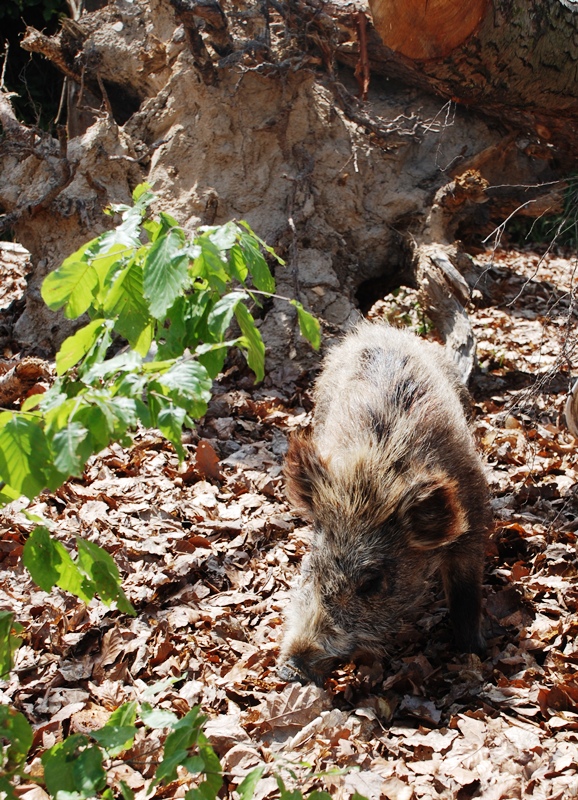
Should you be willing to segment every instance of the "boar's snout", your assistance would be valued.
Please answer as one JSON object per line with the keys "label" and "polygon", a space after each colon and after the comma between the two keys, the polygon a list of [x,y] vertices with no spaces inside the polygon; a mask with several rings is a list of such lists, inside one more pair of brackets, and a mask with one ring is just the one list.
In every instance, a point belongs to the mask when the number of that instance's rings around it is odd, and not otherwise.
{"label": "boar's snout", "polygon": [[281,678],[285,681],[306,683],[311,681],[322,688],[325,678],[327,675],[337,663],[337,659],[331,658],[321,651],[313,653],[309,652],[291,656],[288,660],[281,664],[278,671]]}
{"label": "boar's snout", "polygon": [[298,599],[293,604],[280,657],[279,675],[285,680],[305,682],[312,681],[322,687],[325,678],[339,662],[347,658],[353,648],[352,636],[341,628],[336,626],[321,603],[312,581],[304,580]]}

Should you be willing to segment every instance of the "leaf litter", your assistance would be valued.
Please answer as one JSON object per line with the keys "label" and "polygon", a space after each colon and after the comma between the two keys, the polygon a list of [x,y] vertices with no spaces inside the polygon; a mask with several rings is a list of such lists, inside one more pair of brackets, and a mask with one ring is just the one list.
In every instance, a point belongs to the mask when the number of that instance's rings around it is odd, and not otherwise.
{"label": "leaf litter", "polygon": [[[0,559],[0,601],[26,628],[10,679],[0,684],[2,699],[27,715],[35,728],[32,774],[42,751],[72,733],[96,730],[121,703],[143,699],[148,686],[163,680],[155,705],[180,716],[199,703],[209,719],[205,729],[225,769],[225,794],[231,797],[250,770],[265,767],[255,798],[278,797],[275,770],[304,790],[324,788],[337,798],[361,795],[392,800],[440,798],[546,798],[563,800],[578,797],[578,521],[577,444],[561,418],[577,350],[576,262],[551,253],[543,257],[529,251],[500,251],[483,257],[492,301],[480,293],[469,313],[478,341],[479,370],[472,387],[475,403],[474,429],[485,458],[494,499],[495,531],[489,543],[485,587],[487,659],[454,653],[443,595],[436,585],[414,626],[401,632],[391,662],[341,665],[322,688],[283,683],[275,672],[285,608],[311,531],[291,511],[283,496],[282,462],[288,434],[309,421],[311,375],[295,376],[283,386],[251,388],[251,381],[235,365],[225,375],[199,428],[184,438],[189,460],[180,468],[172,447],[153,431],[141,432],[130,451],[114,445],[90,462],[82,479],[69,481],[53,495],[43,494],[34,509],[53,521],[57,538],[72,548],[77,535],[100,544],[113,555],[124,578],[124,589],[139,613],[133,620],[93,600],[88,606],[58,590],[46,595],[32,584],[19,561],[31,525],[14,504],[3,514]],[[140,730],[132,748],[109,762],[110,774],[144,798],[159,759],[165,733]],[[420,324],[410,290],[379,303],[373,315]],[[156,797],[181,797],[192,782],[185,774],[167,788],[157,787]],[[31,784],[20,788],[20,797],[37,800],[47,795]]]}

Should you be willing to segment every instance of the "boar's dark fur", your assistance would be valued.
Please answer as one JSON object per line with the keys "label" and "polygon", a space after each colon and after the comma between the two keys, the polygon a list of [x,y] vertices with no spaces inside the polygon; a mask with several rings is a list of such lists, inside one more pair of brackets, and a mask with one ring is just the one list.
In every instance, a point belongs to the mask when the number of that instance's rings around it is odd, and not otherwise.
{"label": "boar's dark fur", "polygon": [[290,442],[285,469],[288,497],[297,510],[313,523],[312,549],[302,568],[301,581],[290,606],[281,656],[281,674],[288,679],[312,679],[319,683],[338,662],[366,652],[382,656],[388,653],[401,619],[417,608],[430,575],[441,571],[457,645],[462,651],[482,653],[485,645],[481,632],[481,586],[486,536],[491,520],[487,482],[463,411],[468,394],[441,346],[423,341],[410,333],[379,324],[363,323],[330,352],[315,388],[315,412],[312,430],[294,436]]}

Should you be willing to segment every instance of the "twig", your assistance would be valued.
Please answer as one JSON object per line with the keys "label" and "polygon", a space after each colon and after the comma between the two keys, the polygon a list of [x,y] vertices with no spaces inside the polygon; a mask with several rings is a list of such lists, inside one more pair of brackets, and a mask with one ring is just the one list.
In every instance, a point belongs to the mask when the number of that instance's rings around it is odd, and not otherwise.
{"label": "twig", "polygon": [[2,72],[0,76],[0,90],[5,91],[5,77],[6,71],[9,52],[9,42],[7,39],[5,43],[4,54],[4,60],[2,68]]}
{"label": "twig", "polygon": [[357,14],[359,50],[359,59],[355,69],[355,77],[359,86],[360,96],[363,101],[367,100],[370,78],[369,61],[367,47],[367,20],[364,12],[360,9]]}

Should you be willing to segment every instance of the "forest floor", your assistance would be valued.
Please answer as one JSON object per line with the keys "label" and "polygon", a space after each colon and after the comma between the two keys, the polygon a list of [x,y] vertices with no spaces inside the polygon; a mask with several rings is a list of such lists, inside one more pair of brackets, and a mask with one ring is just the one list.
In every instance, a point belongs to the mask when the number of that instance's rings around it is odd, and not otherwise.
{"label": "forest floor", "polygon": [[[42,750],[72,733],[98,729],[122,702],[143,698],[146,688],[158,681],[155,705],[181,715],[199,703],[208,718],[206,731],[225,769],[225,796],[231,796],[246,774],[260,764],[267,769],[255,792],[258,800],[278,794],[274,771],[281,773],[288,787],[323,788],[342,799],[357,792],[371,799],[454,798],[526,798],[560,800],[578,797],[578,510],[577,443],[561,422],[572,358],[576,360],[578,317],[575,304],[576,260],[526,251],[501,251],[484,257],[493,300],[470,310],[478,341],[480,369],[474,380],[474,430],[487,465],[496,521],[488,552],[484,597],[488,658],[458,656],[453,650],[443,594],[434,584],[420,618],[400,636],[391,662],[342,666],[320,687],[282,682],[275,671],[285,609],[308,541],[308,527],[292,514],[283,496],[282,461],[288,434],[309,422],[311,375],[297,377],[280,388],[255,388],[234,366],[218,388],[207,415],[187,443],[191,460],[181,468],[170,445],[154,432],[142,432],[129,451],[115,445],[91,461],[82,480],[71,480],[53,495],[43,495],[34,507],[55,522],[57,537],[71,548],[77,534],[98,543],[112,553],[124,578],[123,587],[139,614],[133,619],[94,601],[87,607],[63,591],[46,594],[32,585],[19,560],[31,523],[13,507],[0,522],[0,606],[14,610],[26,633],[10,680],[0,684],[2,701],[24,712],[35,727],[34,770]],[[132,749],[108,764],[110,786],[124,780],[139,800],[144,797],[158,761],[164,732],[141,730]],[[404,324],[423,326],[411,291],[403,289],[372,312]],[[176,783],[156,790],[156,797],[181,797],[192,784],[185,774]],[[29,783],[18,790],[22,799],[41,800],[45,792]]]}

